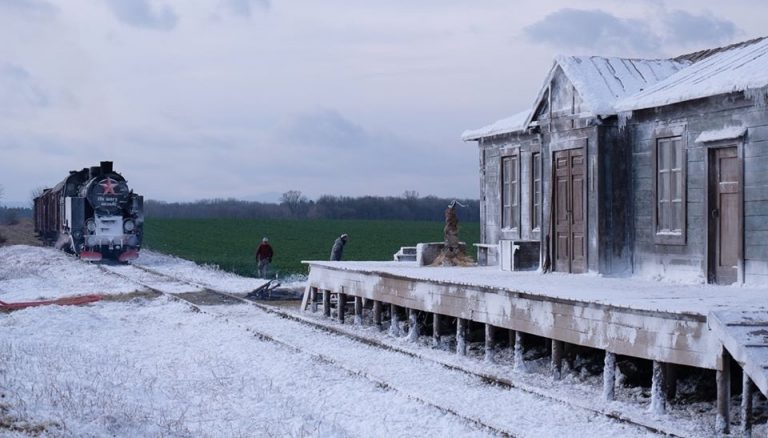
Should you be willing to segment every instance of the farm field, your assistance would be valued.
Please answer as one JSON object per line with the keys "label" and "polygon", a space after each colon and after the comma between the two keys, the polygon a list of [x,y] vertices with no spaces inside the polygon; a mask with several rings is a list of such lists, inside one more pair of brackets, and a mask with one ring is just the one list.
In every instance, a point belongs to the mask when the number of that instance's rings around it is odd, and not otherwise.
{"label": "farm field", "polygon": [[[307,269],[301,260],[328,260],[334,239],[342,233],[347,233],[350,237],[344,251],[344,260],[390,260],[401,246],[412,246],[420,242],[443,241],[443,222],[356,220],[293,220],[227,219],[149,219],[145,220],[145,247],[194,261],[198,263],[216,265],[225,270],[247,276],[255,276],[254,250],[263,236],[268,236],[275,252],[272,268],[281,277],[293,274],[307,274]],[[460,223],[460,237],[470,246],[479,241],[479,222]],[[470,256],[474,257],[474,252],[470,250]]]}

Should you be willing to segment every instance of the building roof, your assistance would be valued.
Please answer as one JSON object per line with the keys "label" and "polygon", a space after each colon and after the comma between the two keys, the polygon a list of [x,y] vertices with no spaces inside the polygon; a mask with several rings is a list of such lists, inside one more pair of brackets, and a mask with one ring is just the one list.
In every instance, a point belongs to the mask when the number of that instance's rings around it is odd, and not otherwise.
{"label": "building roof", "polygon": [[716,95],[762,88],[768,86],[768,37],[730,46],[718,51],[636,94],[621,99],[616,105],[617,111],[629,111],[662,106]]}
{"label": "building roof", "polygon": [[667,78],[689,65],[691,61],[668,59],[635,59],[592,56],[566,56],[560,55],[555,58],[554,72],[556,66],[560,66],[567,77],[576,89],[585,104],[593,115],[602,116],[616,114],[615,103],[620,99],[638,92],[654,84]]}
{"label": "building roof", "polygon": [[489,125],[477,129],[464,131],[461,136],[462,140],[467,141],[478,140],[482,138],[523,131],[525,127],[525,123],[529,116],[531,110],[525,110],[507,118],[499,120]]}

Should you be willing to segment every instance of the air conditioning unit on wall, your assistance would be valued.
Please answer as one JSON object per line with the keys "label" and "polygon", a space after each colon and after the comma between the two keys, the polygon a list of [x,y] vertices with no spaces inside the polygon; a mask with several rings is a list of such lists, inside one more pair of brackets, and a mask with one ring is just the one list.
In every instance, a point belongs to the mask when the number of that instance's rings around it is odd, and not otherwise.
{"label": "air conditioning unit on wall", "polygon": [[499,240],[499,265],[501,270],[506,271],[514,271],[514,256],[516,251],[519,247],[511,240]]}

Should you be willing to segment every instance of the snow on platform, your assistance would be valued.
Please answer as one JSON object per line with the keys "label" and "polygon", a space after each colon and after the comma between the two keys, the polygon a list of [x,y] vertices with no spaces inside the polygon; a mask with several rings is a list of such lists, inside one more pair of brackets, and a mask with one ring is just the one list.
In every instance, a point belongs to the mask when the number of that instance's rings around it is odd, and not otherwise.
{"label": "snow on platform", "polygon": [[709,318],[710,328],[725,348],[741,366],[764,395],[768,395],[768,311],[746,311],[722,311],[710,313]]}

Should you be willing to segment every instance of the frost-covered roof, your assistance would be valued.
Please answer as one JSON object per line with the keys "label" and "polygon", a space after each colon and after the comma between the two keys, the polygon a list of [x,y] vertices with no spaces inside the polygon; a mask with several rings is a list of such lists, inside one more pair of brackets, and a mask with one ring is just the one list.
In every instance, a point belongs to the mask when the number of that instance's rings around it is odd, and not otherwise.
{"label": "frost-covered roof", "polygon": [[473,130],[467,130],[462,133],[462,140],[467,141],[478,140],[481,138],[522,131],[525,127],[525,123],[531,112],[530,110],[525,110],[507,118],[499,120],[489,125]]}
{"label": "frost-covered roof", "polygon": [[669,77],[690,64],[688,61],[681,61],[669,59],[635,59],[592,56],[568,56],[560,55],[555,58],[555,64],[560,66],[565,74],[577,90],[583,101],[594,115],[609,115],[616,114],[615,104],[619,99],[636,93],[656,83]]}
{"label": "frost-covered roof", "polygon": [[768,39],[764,38],[747,45],[736,45],[733,49],[721,51],[699,61],[638,93],[620,100],[616,105],[617,111],[629,111],[672,104],[694,99],[740,91],[762,88],[768,86]]}

